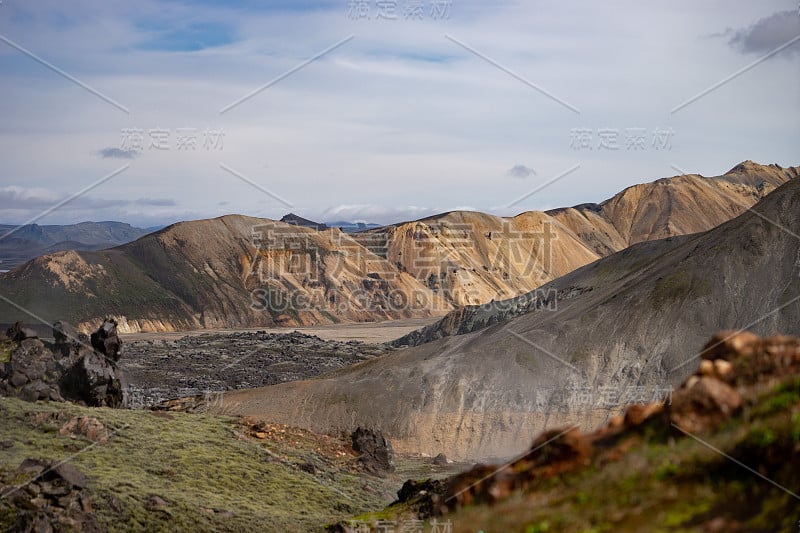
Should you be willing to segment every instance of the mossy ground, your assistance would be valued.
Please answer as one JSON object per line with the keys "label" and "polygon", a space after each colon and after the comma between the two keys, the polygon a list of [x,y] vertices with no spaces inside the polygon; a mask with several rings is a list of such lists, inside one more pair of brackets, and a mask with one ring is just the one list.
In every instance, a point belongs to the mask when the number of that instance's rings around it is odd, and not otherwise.
{"label": "mossy ground", "polygon": [[[696,436],[703,441],[666,429],[661,419],[644,430],[636,443],[620,461],[590,467],[581,472],[540,482],[527,492],[518,494],[493,506],[479,505],[462,509],[450,516],[454,532],[516,532],[529,533],[549,531],[591,532],[646,531],[658,532],[703,531],[711,520],[720,517],[725,521],[724,529],[753,532],[799,531],[800,499],[772,484],[768,479],[800,496],[800,378],[788,377],[778,384],[773,384],[748,401],[743,411],[714,433]],[[733,459],[758,472],[754,473],[739,465]]]}
{"label": "mossy ground", "polygon": [[[390,504],[407,473],[425,474],[421,460],[400,459],[402,474],[383,480],[358,471],[353,453],[346,453],[347,442],[294,429],[276,430],[262,439],[253,438],[240,420],[218,415],[175,413],[160,415],[153,412],[90,408],[60,403],[28,403],[3,397],[0,401],[0,442],[14,443],[0,455],[0,478],[6,484],[25,482],[11,479],[13,471],[27,457],[61,461],[67,459],[87,476],[94,509],[102,526],[117,531],[321,531],[325,524]],[[88,440],[57,435],[62,423],[73,416],[95,416],[112,432],[107,444],[93,444]],[[5,530],[13,523],[15,511],[0,498],[0,530]],[[152,511],[147,506],[152,495],[164,499],[169,505]]]}

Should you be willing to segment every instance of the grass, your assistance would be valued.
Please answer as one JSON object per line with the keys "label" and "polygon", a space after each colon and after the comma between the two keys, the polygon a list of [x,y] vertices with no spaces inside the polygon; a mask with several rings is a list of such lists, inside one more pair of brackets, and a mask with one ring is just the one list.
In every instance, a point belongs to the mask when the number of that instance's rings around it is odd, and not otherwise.
{"label": "grass", "polygon": [[[94,510],[102,526],[118,531],[321,531],[323,525],[387,505],[404,480],[398,477],[379,479],[357,471],[352,453],[332,453],[343,445],[335,439],[322,437],[300,430],[275,431],[276,437],[253,438],[239,421],[231,417],[178,413],[158,417],[153,412],[90,408],[58,403],[29,403],[3,397],[0,401],[0,441],[13,441],[13,446],[0,455],[0,475],[8,485],[13,471],[27,457],[58,461],[66,459],[88,477]],[[108,442],[103,444],[58,435],[58,429],[72,416],[96,416],[112,433]],[[14,511],[0,498],[0,530],[7,530],[14,521]],[[155,495],[169,502],[167,508],[148,510],[148,500]],[[425,471],[422,467],[404,463],[406,469]]]}

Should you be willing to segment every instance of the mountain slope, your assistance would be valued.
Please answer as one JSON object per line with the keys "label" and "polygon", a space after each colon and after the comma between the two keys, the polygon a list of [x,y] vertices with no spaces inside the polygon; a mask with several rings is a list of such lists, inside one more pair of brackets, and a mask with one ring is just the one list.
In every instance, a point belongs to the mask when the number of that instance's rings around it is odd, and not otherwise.
{"label": "mountain slope", "polygon": [[[744,327],[761,334],[800,332],[800,180],[791,180],[769,195],[750,211],[706,233],[641,243],[584,267],[539,289],[561,295],[557,305],[534,306],[515,318],[467,334],[447,337],[348,368],[320,379],[234,393],[225,399],[239,412],[279,421],[286,420],[320,431],[337,431],[361,424],[380,428],[392,438],[398,450],[434,454],[445,450],[448,457],[473,459],[509,455],[522,451],[517,447],[547,426],[577,423],[590,428],[603,421],[627,395],[660,396],[694,369],[686,355],[699,350],[708,331]],[[584,401],[586,396],[605,395],[603,402]]]}
{"label": "mountain slope", "polygon": [[31,224],[20,227],[12,225],[0,225],[0,269],[9,270],[39,255],[65,249],[84,250],[94,250],[111,247],[130,242],[148,233],[148,230],[137,228],[121,222],[83,222],[78,224],[66,225],[43,225]]}
{"label": "mountain slope", "polygon": [[[451,309],[449,305],[404,272],[384,279],[372,272],[393,272],[387,262],[369,253],[338,230],[319,231],[264,219],[232,215],[214,219],[180,223],[117,248],[94,252],[67,251],[39,257],[0,278],[0,293],[18,305],[51,322],[60,317],[82,324],[108,314],[119,316],[121,331],[193,329],[223,327],[251,327],[280,324],[288,325],[430,316]],[[0,302],[0,317],[19,316],[20,310]],[[417,299],[395,305],[394,298],[411,294]]]}

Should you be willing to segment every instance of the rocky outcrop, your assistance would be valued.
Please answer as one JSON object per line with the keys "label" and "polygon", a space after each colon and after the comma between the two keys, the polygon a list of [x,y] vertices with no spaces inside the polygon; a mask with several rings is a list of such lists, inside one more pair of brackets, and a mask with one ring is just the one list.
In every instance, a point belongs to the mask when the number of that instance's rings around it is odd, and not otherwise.
{"label": "rocky outcrop", "polygon": [[8,498],[11,504],[17,508],[17,517],[12,531],[23,533],[58,532],[63,531],[81,531],[90,533],[103,531],[93,511],[90,493],[85,476],[73,466],[65,462],[56,463],[37,459],[25,459],[14,473],[15,479],[23,479],[27,481],[21,485],[3,486],[0,492],[4,498]]}
{"label": "rocky outcrop", "polygon": [[671,422],[690,432],[700,432],[716,428],[740,409],[742,403],[740,395],[734,388],[715,377],[708,376],[694,377],[672,394],[672,402],[669,408]]}
{"label": "rocky outcrop", "polygon": [[390,441],[383,436],[382,431],[363,428],[359,427],[351,435],[353,450],[360,454],[358,459],[360,463],[366,471],[372,474],[380,476],[384,476],[395,471],[394,452]]}
{"label": "rocky outcrop", "polygon": [[17,397],[29,401],[43,400],[80,402],[86,405],[118,407],[123,405],[123,384],[114,358],[119,354],[119,342],[113,327],[109,328],[110,322],[106,322],[92,335],[98,339],[98,346],[108,351],[108,356],[86,344],[86,336],[74,336],[75,330],[68,324],[59,321],[54,327],[55,344],[46,343],[38,339],[25,337],[24,328],[12,328],[8,333],[14,340],[10,341],[8,361],[0,368],[0,395]]}
{"label": "rocky outcrop", "polygon": [[24,339],[16,342],[10,354],[10,360],[0,368],[0,395],[7,396],[14,396],[31,402],[41,400],[63,401],[60,384],[64,369],[58,362],[51,351],[39,339]]}
{"label": "rocky outcrop", "polygon": [[117,321],[112,318],[107,318],[96,332],[92,333],[91,338],[91,345],[97,352],[110,359],[115,363],[119,361],[121,350],[121,342],[117,334]]}

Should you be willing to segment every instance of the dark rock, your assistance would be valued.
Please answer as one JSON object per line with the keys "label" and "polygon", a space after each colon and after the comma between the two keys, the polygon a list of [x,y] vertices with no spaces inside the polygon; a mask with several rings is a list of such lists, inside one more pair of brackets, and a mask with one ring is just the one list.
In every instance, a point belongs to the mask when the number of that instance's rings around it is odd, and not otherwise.
{"label": "dark rock", "polygon": [[397,493],[398,499],[396,503],[401,503],[414,511],[419,519],[426,519],[439,514],[438,510],[441,502],[448,489],[448,480],[436,480],[428,479],[426,480],[407,480]]}
{"label": "dark rock", "polygon": [[299,464],[299,469],[307,473],[314,475],[316,474],[316,468],[314,464],[306,462],[307,463],[303,463]]}
{"label": "dark rock", "polygon": [[449,463],[448,462],[446,455],[444,453],[440,453],[432,460],[432,464],[439,466],[445,466]]}
{"label": "dark rock", "polygon": [[360,454],[359,461],[368,472],[380,476],[384,476],[389,473],[394,472],[395,468],[393,448],[389,440],[384,437],[381,431],[368,429],[359,427],[352,433],[351,437],[354,451]]}
{"label": "dark rock", "polygon": [[6,336],[12,340],[16,342],[21,342],[26,339],[33,339],[38,338],[37,333],[33,329],[24,327],[22,322],[18,321],[6,331]]}
{"label": "dark rock", "polygon": [[18,468],[16,474],[29,480],[23,489],[3,492],[8,496],[7,501],[16,508],[16,521],[10,530],[29,533],[71,531],[98,532],[103,531],[94,515],[86,480],[82,473],[67,463],[63,464],[28,458],[24,460]]}
{"label": "dark rock", "polygon": [[151,495],[147,501],[146,507],[150,510],[157,510],[166,508],[168,506],[168,502],[159,496],[157,495]]}
{"label": "dark rock", "polygon": [[90,406],[99,406],[120,407],[123,403],[123,391],[116,367],[110,359],[96,352],[81,347],[78,360],[64,372],[60,381],[61,391],[64,396],[74,401],[81,401]]}
{"label": "dark rock", "polygon": [[51,353],[39,339],[24,339],[12,350],[9,362],[5,363],[0,371],[0,395],[19,397],[29,401],[48,400],[52,397],[61,398],[58,383],[61,370]]}
{"label": "dark rock", "polygon": [[53,323],[53,334],[55,345],[68,344],[72,344],[79,341],[79,332],[70,324],[65,321],[60,320]]}
{"label": "dark rock", "polygon": [[101,327],[91,335],[91,345],[96,351],[108,357],[116,363],[119,359],[121,352],[121,342],[117,334],[117,322],[112,318],[106,318]]}
{"label": "dark rock", "polygon": [[[57,401],[70,400],[92,406],[104,406],[117,407],[123,404],[123,384],[114,360],[119,358],[119,341],[116,334],[116,323],[107,320],[98,331],[98,338],[103,337],[102,342],[98,342],[105,352],[94,350],[81,340],[80,335],[74,337],[74,329],[64,322],[56,322],[53,327],[56,345],[46,344],[36,338],[28,338],[18,322],[9,332],[11,337],[22,340],[12,342],[8,361],[0,365],[0,395],[16,397],[32,402],[40,400]],[[50,349],[50,345],[56,349],[56,356]]]}

